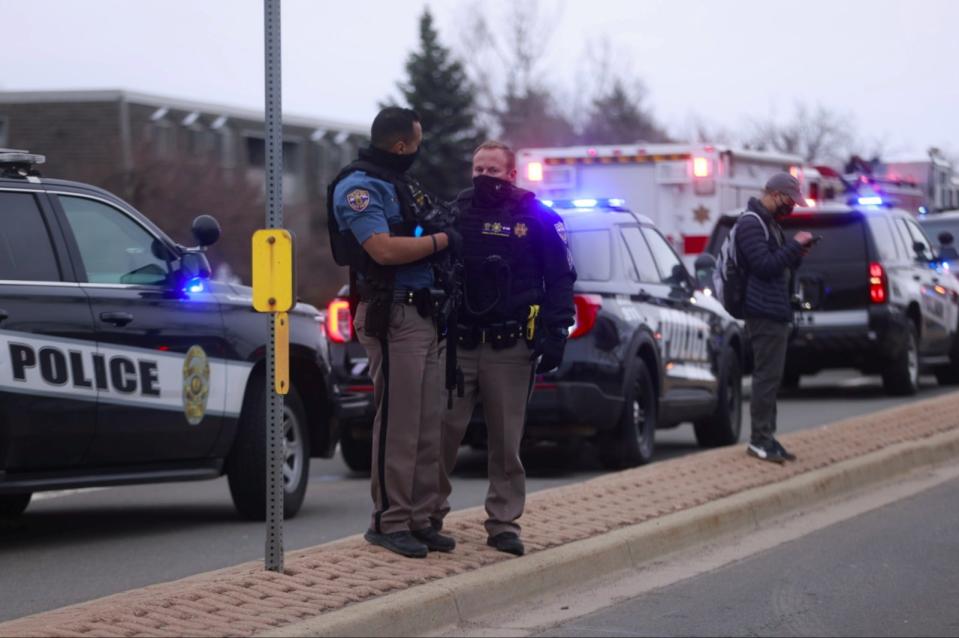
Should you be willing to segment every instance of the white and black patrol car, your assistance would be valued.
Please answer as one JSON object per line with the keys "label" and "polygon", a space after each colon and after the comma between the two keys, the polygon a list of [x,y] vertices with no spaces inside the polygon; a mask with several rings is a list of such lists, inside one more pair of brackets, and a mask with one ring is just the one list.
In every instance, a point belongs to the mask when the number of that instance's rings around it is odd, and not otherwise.
{"label": "white and black patrol car", "polygon": [[[653,458],[655,430],[693,422],[698,442],[705,447],[735,444],[740,438],[744,350],[740,323],[730,317],[717,301],[700,290],[669,243],[647,217],[631,212],[622,200],[585,199],[548,203],[562,217],[578,275],[575,287],[576,318],[560,369],[537,377],[528,412],[525,442],[590,439],[598,444],[602,463],[612,469],[647,463]],[[329,306],[327,323],[334,374],[352,399],[359,401],[373,389],[366,375],[365,353],[351,338],[347,301],[338,298]],[[365,416],[344,421],[341,446],[346,463],[355,470],[369,470],[371,425],[374,406],[368,401]],[[483,446],[485,439],[480,408],[467,434],[467,443]]]}
{"label": "white and black patrol car", "polygon": [[[44,158],[21,151],[0,150],[0,516],[15,516],[25,509],[33,492],[56,489],[214,478],[227,474],[235,506],[245,517],[262,518],[265,512],[265,364],[266,316],[253,311],[251,289],[212,281],[203,248],[217,240],[220,228],[210,216],[197,217],[193,229],[199,248],[180,246],[129,205],[103,189],[79,183],[38,177],[33,167]],[[335,398],[329,370],[327,345],[316,308],[300,303],[291,313],[291,390],[285,401],[285,512],[289,517],[300,509],[306,489],[310,456],[332,456],[336,441]]]}

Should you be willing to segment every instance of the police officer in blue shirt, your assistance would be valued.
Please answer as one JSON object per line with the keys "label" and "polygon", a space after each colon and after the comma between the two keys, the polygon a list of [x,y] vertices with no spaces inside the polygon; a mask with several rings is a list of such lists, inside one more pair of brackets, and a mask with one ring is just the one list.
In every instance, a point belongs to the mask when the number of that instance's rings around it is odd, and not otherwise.
{"label": "police officer in blue shirt", "polygon": [[328,190],[329,229],[334,257],[339,264],[350,266],[352,298],[359,301],[354,314],[354,330],[368,354],[376,407],[373,435],[372,490],[374,510],[366,541],[408,557],[425,557],[429,551],[453,551],[456,541],[435,531],[428,518],[438,491],[441,411],[441,377],[435,309],[441,301],[434,285],[433,256],[458,242],[455,231],[433,232],[419,223],[419,213],[429,205],[429,197],[406,173],[418,155],[423,130],[415,110],[390,106],[380,111],[372,123],[370,147],[359,151],[359,158],[341,171]]}

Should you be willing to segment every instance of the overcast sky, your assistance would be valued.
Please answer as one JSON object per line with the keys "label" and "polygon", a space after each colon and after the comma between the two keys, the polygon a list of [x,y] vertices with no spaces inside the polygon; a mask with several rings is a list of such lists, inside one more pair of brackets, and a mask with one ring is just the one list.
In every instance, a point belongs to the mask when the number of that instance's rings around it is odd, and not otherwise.
{"label": "overcast sky", "polygon": [[[559,88],[567,98],[575,95],[585,43],[607,40],[622,67],[643,80],[648,90],[648,105],[675,135],[686,131],[693,116],[731,130],[742,130],[751,119],[788,114],[797,100],[829,107],[852,116],[861,138],[881,140],[889,151],[920,151],[932,145],[959,152],[959,0],[722,0],[540,0],[541,12],[557,17],[545,59],[543,80]],[[0,0],[0,21],[5,61],[0,76],[0,90],[119,88],[242,107],[263,108],[262,0]],[[395,93],[407,53],[416,45],[417,17],[426,3],[433,9],[443,41],[455,47],[474,3],[452,0],[283,0],[284,109],[289,113],[367,123],[376,111],[377,102]],[[495,17],[503,0],[487,0],[483,4]]]}

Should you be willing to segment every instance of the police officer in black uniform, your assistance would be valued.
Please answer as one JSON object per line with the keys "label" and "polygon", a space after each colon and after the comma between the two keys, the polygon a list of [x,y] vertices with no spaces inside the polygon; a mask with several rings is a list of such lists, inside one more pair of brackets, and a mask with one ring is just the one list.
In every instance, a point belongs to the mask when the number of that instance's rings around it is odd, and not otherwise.
{"label": "police officer in black uniform", "polygon": [[431,198],[406,173],[416,159],[423,135],[418,115],[410,109],[388,106],[373,119],[370,147],[359,152],[359,158],[341,171],[328,190],[329,229],[334,257],[339,264],[351,267],[351,299],[357,302],[354,318],[355,333],[367,352],[377,408],[373,434],[372,492],[374,510],[366,540],[408,557],[425,557],[429,551],[453,551],[455,540],[439,534],[431,525],[429,517],[436,500],[440,470],[441,375],[435,309],[443,303],[436,289],[432,258],[459,238],[453,230],[442,232],[425,222],[433,218]]}
{"label": "police officer in black uniform", "polygon": [[488,437],[488,469],[490,485],[486,502],[488,544],[500,551],[522,556],[524,552],[518,521],[525,507],[525,471],[519,456],[527,405],[532,390],[535,372],[547,372],[559,366],[574,317],[573,286],[576,276],[563,222],[559,216],[536,199],[533,193],[515,187],[515,155],[506,144],[487,141],[475,151],[473,161],[473,187],[457,197],[457,229],[462,235],[462,300],[456,329],[462,394],[443,415],[443,443],[440,494],[431,518],[434,526],[439,530],[449,509],[450,475],[476,402],[482,402]]}

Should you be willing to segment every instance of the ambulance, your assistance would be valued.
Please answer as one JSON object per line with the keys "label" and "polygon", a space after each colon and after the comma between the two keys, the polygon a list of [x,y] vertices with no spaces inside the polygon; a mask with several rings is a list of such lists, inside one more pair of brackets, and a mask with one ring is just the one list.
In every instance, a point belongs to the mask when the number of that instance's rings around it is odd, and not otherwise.
{"label": "ambulance", "polygon": [[689,266],[705,248],[712,228],[721,215],[745,207],[750,197],[759,196],[765,183],[774,173],[802,167],[802,157],[708,144],[617,145],[519,149],[517,155],[518,185],[534,192],[543,200],[568,200],[615,199],[628,209],[650,218],[663,233]]}

